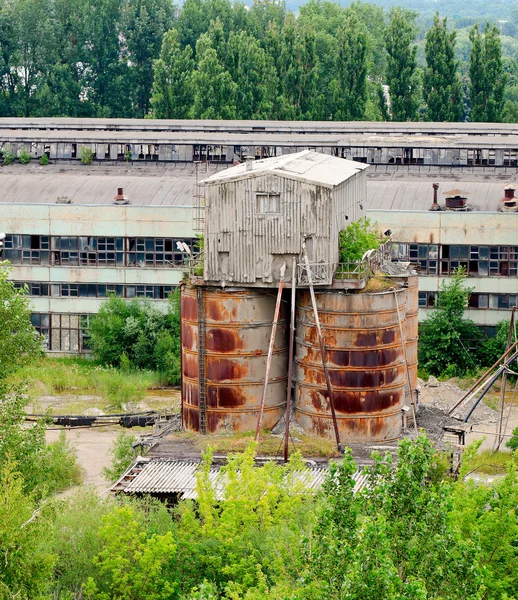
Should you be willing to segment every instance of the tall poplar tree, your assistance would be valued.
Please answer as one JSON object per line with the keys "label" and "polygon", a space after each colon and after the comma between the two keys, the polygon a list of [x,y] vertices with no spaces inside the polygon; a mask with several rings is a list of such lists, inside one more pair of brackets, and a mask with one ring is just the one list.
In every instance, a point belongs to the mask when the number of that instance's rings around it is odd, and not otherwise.
{"label": "tall poplar tree", "polygon": [[423,93],[427,109],[426,117],[428,121],[447,122],[459,121],[462,114],[462,103],[461,84],[457,70],[458,63],[455,59],[455,51],[456,31],[448,32],[447,27],[447,18],[440,19],[437,11],[434,18],[434,25],[426,32],[425,47],[426,67],[424,71],[423,86]]}
{"label": "tall poplar tree", "polygon": [[174,118],[179,119],[188,118],[189,111],[192,105],[192,92],[191,79],[194,68],[193,52],[189,44],[183,50],[180,48],[178,32],[174,28],[165,34],[163,39],[160,57],[154,64],[154,76],[151,100],[153,118]]}
{"label": "tall poplar tree", "polygon": [[355,12],[347,11],[343,26],[338,33],[338,53],[336,69],[337,77],[332,83],[335,100],[335,112],[333,116],[336,120],[360,120],[364,118],[367,99],[367,42],[365,34],[360,28]]}
{"label": "tall poplar tree", "polygon": [[502,118],[504,89],[507,77],[504,72],[501,53],[501,46],[498,28],[487,23],[483,37],[477,24],[470,31],[471,48],[469,69],[470,85],[471,121],[478,122],[500,122]]}
{"label": "tall poplar tree", "polygon": [[390,110],[393,121],[409,121],[415,119],[418,105],[417,96],[416,57],[417,47],[414,43],[415,33],[415,27],[414,23],[416,15],[411,11],[398,7],[390,9],[389,22],[385,32],[385,44],[387,52],[387,71],[386,75],[390,96]]}

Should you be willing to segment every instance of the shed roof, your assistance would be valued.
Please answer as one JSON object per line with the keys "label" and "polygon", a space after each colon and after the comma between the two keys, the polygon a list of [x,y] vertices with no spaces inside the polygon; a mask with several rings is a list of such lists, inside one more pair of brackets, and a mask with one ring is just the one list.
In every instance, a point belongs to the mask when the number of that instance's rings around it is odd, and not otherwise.
{"label": "shed roof", "polygon": [[[177,494],[183,499],[196,499],[196,473],[202,462],[191,460],[148,458],[139,457],[123,476],[112,486],[111,490],[128,494],[159,494],[170,495]],[[316,493],[321,487],[329,471],[326,467],[310,465],[305,471],[298,473],[299,480],[309,490]],[[209,478],[212,484],[216,484],[217,496],[222,499],[224,490],[224,481],[219,477],[220,465],[213,464],[210,469]],[[362,469],[358,469],[352,476],[355,483],[354,492],[360,491],[365,485],[367,477]]]}
{"label": "shed roof", "polygon": [[268,174],[272,174],[300,181],[332,188],[340,184],[368,167],[366,164],[348,160],[316,152],[306,150],[296,153],[254,161],[248,164],[244,163],[232,167],[224,171],[214,174],[204,182],[210,184]]}

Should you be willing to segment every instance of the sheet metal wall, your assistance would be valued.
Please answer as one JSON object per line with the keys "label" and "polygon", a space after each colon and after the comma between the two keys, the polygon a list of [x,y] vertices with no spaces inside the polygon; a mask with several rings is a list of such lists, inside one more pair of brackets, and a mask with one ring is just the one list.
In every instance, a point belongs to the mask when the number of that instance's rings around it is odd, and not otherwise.
{"label": "sheet metal wall", "polygon": [[[276,301],[275,296],[261,291],[233,290],[224,291],[204,288],[204,306],[206,329],[205,358],[207,418],[207,432],[228,431],[249,431],[255,429],[266,369],[266,362]],[[199,328],[196,289],[184,286],[181,295],[182,408],[183,428],[190,430],[199,431],[199,396],[198,363],[200,359],[199,346]],[[286,338],[289,317],[283,303],[275,341],[273,357],[264,409],[263,428],[273,428],[284,412],[286,401],[288,351]]]}
{"label": "sheet metal wall", "polygon": [[[285,262],[289,263],[292,255],[300,257],[303,241],[309,238],[308,249],[311,262],[336,263],[338,259],[338,231],[350,222],[363,216],[366,197],[366,181],[364,171],[334,189],[295,180],[271,174],[247,177],[233,181],[206,184],[205,281],[264,285],[278,282],[280,266]],[[256,209],[256,194],[263,192],[281,194],[281,212],[277,214],[259,214]],[[287,272],[287,282],[291,274]]]}
{"label": "sheet metal wall", "polygon": [[[401,432],[406,374],[394,292],[370,294],[364,293],[348,294],[330,291],[316,293],[318,310],[324,331],[330,377],[333,388],[338,425],[343,442],[396,439]],[[333,437],[333,426],[309,291],[303,290],[298,295],[297,309],[295,413],[297,422],[305,429],[319,436]],[[397,294],[400,314],[404,325],[406,308],[406,289],[400,289]]]}

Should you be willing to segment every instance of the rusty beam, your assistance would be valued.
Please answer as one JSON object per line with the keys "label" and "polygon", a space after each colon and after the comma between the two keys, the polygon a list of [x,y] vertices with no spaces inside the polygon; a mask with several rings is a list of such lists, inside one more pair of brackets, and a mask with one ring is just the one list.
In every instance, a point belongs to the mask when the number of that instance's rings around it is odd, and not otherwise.
{"label": "rusty beam", "polygon": [[258,417],[255,436],[255,441],[258,442],[259,440],[261,423],[264,410],[264,406],[268,382],[275,339],[280,310],[282,295],[284,284],[284,277],[286,265],[285,263],[281,266],[280,273],[280,279],[272,329],[267,358],[266,370],[264,384],[260,404]]}
{"label": "rusty beam", "polygon": [[407,378],[407,382],[409,393],[414,427],[416,434],[418,430],[417,426],[415,406],[412,395],[411,383],[411,379],[407,361],[406,341],[403,329],[400,315],[399,310],[397,292],[398,291],[394,290],[394,296],[399,329],[401,342],[401,346],[403,351],[403,355]]}
{"label": "rusty beam", "polygon": [[294,342],[295,330],[296,293],[296,257],[293,257],[292,268],[292,282],[291,305],[290,333],[289,344],[288,380],[287,383],[287,402],[285,416],[285,427],[284,450],[284,461],[288,462],[289,433],[291,410],[292,375],[293,367]]}
{"label": "rusty beam", "polygon": [[509,353],[515,349],[518,345],[518,340],[513,343],[499,359],[485,372],[456,404],[447,412],[450,417],[455,411],[468,397],[472,395],[477,388],[487,379],[494,369],[498,367],[503,360],[507,357]]}
{"label": "rusty beam", "polygon": [[327,366],[327,356],[324,339],[322,333],[316,302],[310,266],[305,242],[303,242],[302,246],[307,274],[312,304],[317,332],[320,348],[322,362],[326,383],[336,441],[338,451],[341,452],[342,448],[338,427],[335,408],[335,404],[333,391]]}

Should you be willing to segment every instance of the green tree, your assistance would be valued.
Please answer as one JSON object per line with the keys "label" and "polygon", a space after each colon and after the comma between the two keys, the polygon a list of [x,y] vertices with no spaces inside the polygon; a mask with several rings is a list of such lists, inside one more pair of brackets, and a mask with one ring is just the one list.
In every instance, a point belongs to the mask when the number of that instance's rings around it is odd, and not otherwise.
{"label": "green tree", "polygon": [[335,111],[333,115],[334,119],[347,121],[360,120],[365,117],[367,98],[367,39],[359,24],[357,17],[353,11],[347,11],[344,22],[338,33],[338,51],[336,67],[337,78],[331,84],[335,99]]}
{"label": "green tree", "polygon": [[159,59],[155,61],[153,69],[154,76],[151,99],[152,113],[153,118],[170,119],[187,119],[193,100],[192,78],[195,64],[192,57],[193,53],[191,46],[187,45],[183,50],[181,50],[176,29],[172,29],[164,35]]}
{"label": "green tree", "polygon": [[139,522],[134,508],[124,506],[103,517],[103,525],[98,532],[103,545],[102,549],[95,560],[100,576],[97,581],[90,577],[84,588],[85,597],[90,600],[132,600],[138,598],[146,598],[150,600],[173,600],[178,597],[178,580],[179,574],[171,565],[176,553],[176,547],[171,532],[161,535],[149,535]]}
{"label": "green tree", "polygon": [[259,42],[245,31],[237,33],[232,32],[228,40],[227,63],[230,74],[237,87],[236,92],[237,119],[270,119],[274,110],[277,95],[278,81],[274,63],[271,57],[260,47]]}
{"label": "green tree", "polygon": [[470,54],[469,73],[470,83],[471,121],[478,122],[497,122],[501,121],[504,104],[504,93],[507,77],[503,70],[499,32],[497,27],[488,23],[485,28],[483,37],[477,24],[470,31],[471,50]]}
{"label": "green tree", "polygon": [[479,364],[479,352],[483,336],[478,327],[471,321],[464,318],[464,312],[468,305],[468,301],[473,289],[465,286],[466,272],[460,267],[454,273],[449,281],[443,280],[439,292],[437,304],[420,326],[419,345],[419,362],[422,369],[434,375],[449,374],[450,376],[461,375],[476,368]]}
{"label": "green tree", "polygon": [[150,95],[153,82],[153,63],[161,54],[162,39],[173,23],[173,3],[169,0],[127,0],[124,5],[122,13],[123,21],[122,34],[126,42],[130,68],[129,77],[135,87],[137,117],[142,117],[149,112]]}
{"label": "green tree", "polygon": [[415,25],[416,13],[397,7],[391,9],[388,24],[385,31],[385,42],[387,54],[387,69],[386,78],[390,94],[390,112],[393,121],[408,121],[415,120],[418,103],[417,98],[418,81],[416,75],[416,58],[417,46],[413,43],[415,36]]}
{"label": "green tree", "polygon": [[230,74],[221,64],[215,49],[209,47],[199,59],[197,68],[194,72],[192,78],[194,93],[193,102],[190,114],[191,118],[202,119],[235,119],[237,112],[236,100],[237,88]]}
{"label": "green tree", "polygon": [[423,434],[415,440],[404,440],[399,444],[397,462],[393,463],[390,454],[383,458],[377,454],[373,456],[374,464],[366,469],[367,480],[363,492],[354,494],[356,466],[349,451],[340,463],[332,465],[323,489],[324,496],[313,538],[307,541],[308,583],[314,599],[335,598],[360,598],[368,600],[392,600],[398,598],[475,598],[481,587],[483,570],[477,561],[476,544],[460,536],[454,522],[449,519],[453,495],[452,486],[443,480],[445,465],[431,443]]}
{"label": "green tree", "polygon": [[423,79],[423,94],[427,109],[426,115],[427,121],[439,122],[458,121],[462,115],[461,83],[457,71],[457,62],[455,58],[455,47],[456,31],[448,32],[447,27],[447,17],[441,20],[436,12],[433,26],[427,30],[425,48],[426,66]]}
{"label": "green tree", "polygon": [[30,317],[31,313],[30,301],[26,289],[17,289],[12,281],[8,279],[11,272],[7,262],[0,263],[0,382],[21,366],[28,363],[41,353],[43,339],[37,335],[36,331],[32,325]]}
{"label": "green tree", "polygon": [[26,494],[24,482],[20,474],[16,469],[16,463],[9,460],[2,460],[0,474],[0,599],[5,600],[16,598],[22,600],[33,600],[45,597],[50,583],[55,557],[49,548],[50,528],[48,521],[39,514],[32,498]]}

